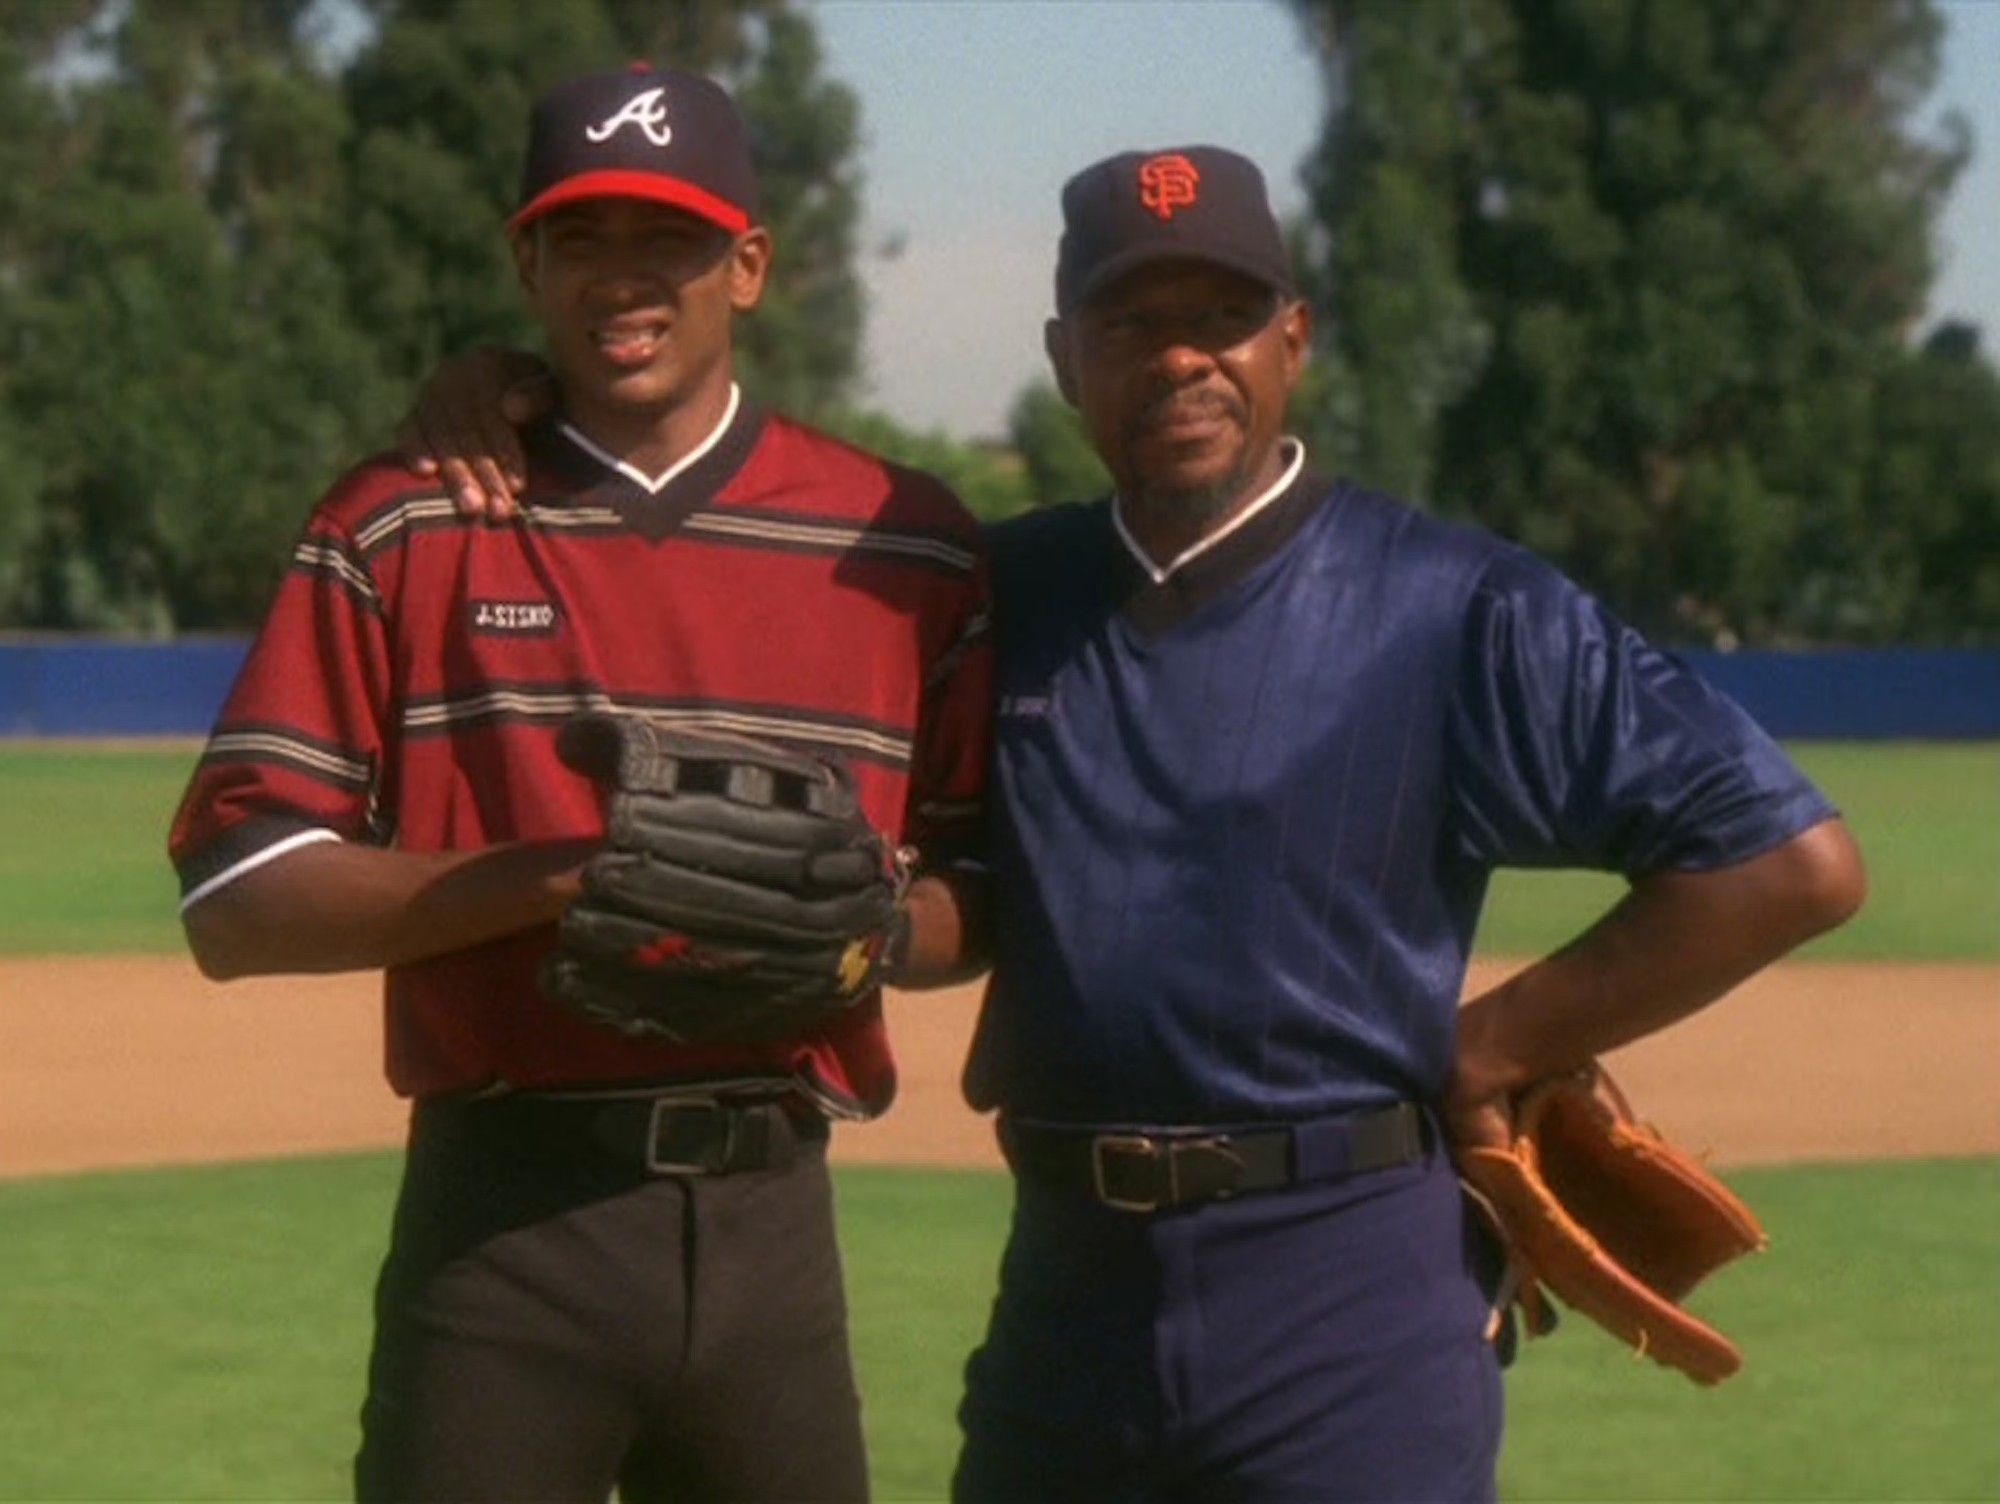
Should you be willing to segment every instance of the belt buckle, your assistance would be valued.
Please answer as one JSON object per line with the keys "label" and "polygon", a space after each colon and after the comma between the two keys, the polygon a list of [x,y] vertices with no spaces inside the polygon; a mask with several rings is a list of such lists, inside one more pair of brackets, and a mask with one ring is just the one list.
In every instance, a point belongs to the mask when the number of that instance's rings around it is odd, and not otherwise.
{"label": "belt buckle", "polygon": [[1111,1191],[1107,1175],[1107,1151],[1138,1154],[1151,1163],[1157,1163],[1161,1156],[1161,1146],[1154,1140],[1142,1135],[1119,1135],[1107,1134],[1094,1137],[1091,1146],[1093,1181],[1097,1199],[1106,1206],[1116,1210],[1138,1213],[1149,1213],[1159,1210],[1163,1200],[1157,1195],[1142,1199],[1120,1196]]}
{"label": "belt buckle", "polygon": [[[736,1116],[713,1097],[662,1097],[652,1101],[646,1140],[646,1168],[653,1174],[704,1175],[716,1173],[730,1162],[736,1147],[738,1127]],[[692,1110],[722,1117],[721,1152],[713,1157],[713,1163],[700,1163],[667,1159],[661,1152],[661,1130],[668,1115]]]}
{"label": "belt buckle", "polygon": [[1233,1148],[1229,1136],[1219,1134],[1170,1141],[1167,1145],[1169,1195],[1176,1205],[1183,1200],[1181,1165],[1183,1158],[1193,1161],[1198,1157],[1209,1157],[1212,1163],[1218,1161],[1229,1170],[1227,1181],[1217,1179],[1199,1187],[1200,1200],[1232,1200],[1239,1192],[1240,1179],[1246,1167],[1243,1159]]}

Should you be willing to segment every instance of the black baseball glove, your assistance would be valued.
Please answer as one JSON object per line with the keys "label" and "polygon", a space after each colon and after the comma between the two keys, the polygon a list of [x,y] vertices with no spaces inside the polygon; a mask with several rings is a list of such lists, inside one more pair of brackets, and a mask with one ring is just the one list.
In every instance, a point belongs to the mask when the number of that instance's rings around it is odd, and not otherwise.
{"label": "black baseball glove", "polygon": [[540,983],[550,997],[617,1031],[675,1041],[756,1042],[808,1033],[870,993],[881,979],[886,957],[906,940],[903,863],[863,816],[846,774],[833,765],[752,738],[660,728],[639,717],[592,714],[571,719],[558,734],[558,756],[608,790],[606,845],[583,869],[583,893],[562,917],[559,946],[544,965]]}

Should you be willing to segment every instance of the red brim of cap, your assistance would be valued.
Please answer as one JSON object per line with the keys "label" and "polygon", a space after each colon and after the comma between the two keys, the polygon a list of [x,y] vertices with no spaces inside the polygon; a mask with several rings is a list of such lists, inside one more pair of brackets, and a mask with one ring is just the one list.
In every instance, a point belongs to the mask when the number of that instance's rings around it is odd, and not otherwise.
{"label": "red brim of cap", "polygon": [[553,185],[520,209],[506,223],[510,233],[544,214],[570,203],[603,198],[637,199],[679,209],[715,224],[734,236],[749,228],[749,218],[743,209],[682,180],[650,173],[627,171],[602,171],[579,174]]}

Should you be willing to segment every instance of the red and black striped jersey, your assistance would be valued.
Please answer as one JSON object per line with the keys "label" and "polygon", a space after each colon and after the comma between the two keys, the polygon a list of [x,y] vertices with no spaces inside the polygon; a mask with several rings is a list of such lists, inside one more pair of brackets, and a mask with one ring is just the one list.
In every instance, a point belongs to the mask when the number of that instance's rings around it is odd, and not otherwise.
{"label": "red and black striped jersey", "polygon": [[[650,482],[557,423],[528,435],[529,475],[521,516],[504,526],[462,518],[437,486],[380,457],[346,474],[316,508],[191,781],[169,839],[187,905],[302,841],[337,838],[427,852],[602,833],[598,794],[554,755],[555,730],[575,711],[608,709],[763,736],[846,763],[872,822],[937,861],[977,833],[990,719],[987,575],[978,527],[942,484],[745,404],[670,475]],[[881,1111],[895,1086],[877,1001],[817,1038],[765,1048],[682,1048],[626,1039],[573,1016],[542,998],[533,979],[554,933],[546,927],[387,972],[386,1070],[396,1091],[415,1096],[491,1088],[785,1076],[850,1116]]]}

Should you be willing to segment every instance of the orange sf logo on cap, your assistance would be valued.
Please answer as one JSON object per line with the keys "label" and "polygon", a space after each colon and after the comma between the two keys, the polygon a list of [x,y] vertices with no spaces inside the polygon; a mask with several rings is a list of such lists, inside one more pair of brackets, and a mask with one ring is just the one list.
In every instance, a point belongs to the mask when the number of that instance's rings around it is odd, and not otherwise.
{"label": "orange sf logo on cap", "polygon": [[1176,211],[1196,203],[1200,175],[1194,165],[1182,154],[1165,154],[1148,159],[1139,168],[1140,199],[1143,206],[1163,220],[1170,220]]}

